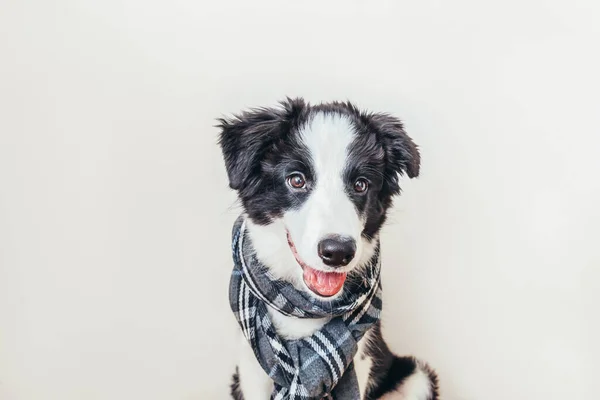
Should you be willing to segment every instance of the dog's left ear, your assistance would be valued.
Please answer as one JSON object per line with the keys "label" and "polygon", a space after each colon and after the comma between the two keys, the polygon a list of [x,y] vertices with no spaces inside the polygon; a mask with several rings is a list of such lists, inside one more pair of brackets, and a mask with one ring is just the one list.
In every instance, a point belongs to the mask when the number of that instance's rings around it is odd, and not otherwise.
{"label": "dog's left ear", "polygon": [[228,119],[223,118],[218,120],[221,131],[219,141],[222,150],[231,189],[239,191],[243,190],[247,193],[251,193],[258,184],[261,171],[261,162],[265,155],[272,146],[288,132],[295,121],[305,108],[305,103],[301,98],[288,100],[280,102],[280,108],[264,108],[252,109]]}
{"label": "dog's left ear", "polygon": [[418,147],[407,134],[401,121],[397,118],[390,115],[377,113],[368,116],[369,123],[376,131],[384,146],[385,152],[388,176],[392,179],[391,184],[394,192],[399,191],[398,182],[398,175],[402,175],[406,174],[409,178],[414,178],[419,175],[420,165],[420,155]]}

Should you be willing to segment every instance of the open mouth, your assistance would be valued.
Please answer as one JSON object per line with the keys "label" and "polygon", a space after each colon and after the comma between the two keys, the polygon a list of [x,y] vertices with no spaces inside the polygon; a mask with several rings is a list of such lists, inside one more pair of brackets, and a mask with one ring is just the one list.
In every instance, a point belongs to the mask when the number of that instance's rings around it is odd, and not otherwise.
{"label": "open mouth", "polygon": [[304,263],[300,257],[288,231],[287,234],[287,238],[289,246],[296,260],[303,270],[303,280],[309,289],[320,296],[325,297],[330,297],[335,295],[341,291],[346,279],[347,273],[327,272],[314,269]]}

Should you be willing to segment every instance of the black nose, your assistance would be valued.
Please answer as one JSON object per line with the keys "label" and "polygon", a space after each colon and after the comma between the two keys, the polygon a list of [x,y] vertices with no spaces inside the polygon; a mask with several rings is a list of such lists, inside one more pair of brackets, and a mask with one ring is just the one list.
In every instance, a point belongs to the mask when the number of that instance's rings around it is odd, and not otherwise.
{"label": "black nose", "polygon": [[339,236],[335,236],[333,237],[326,238],[319,242],[318,247],[318,254],[325,264],[334,267],[346,266],[354,257],[356,249],[355,241],[351,238]]}

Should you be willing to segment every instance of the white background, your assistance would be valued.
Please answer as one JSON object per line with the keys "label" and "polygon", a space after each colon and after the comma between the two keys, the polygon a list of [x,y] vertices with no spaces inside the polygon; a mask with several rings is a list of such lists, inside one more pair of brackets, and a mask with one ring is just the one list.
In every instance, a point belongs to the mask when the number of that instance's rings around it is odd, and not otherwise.
{"label": "white background", "polygon": [[438,370],[445,400],[594,399],[598,394],[600,187],[598,153],[600,149],[600,4],[596,1],[319,1],[83,1],[1,0],[0,5],[0,399],[5,400],[225,399],[234,361],[236,325],[227,303],[230,226],[237,214],[216,143],[215,118],[251,106],[269,105],[286,96],[302,96],[313,102],[347,98],[366,108],[399,115],[422,150],[422,176],[408,183],[383,234],[387,338],[398,352],[422,357]]}

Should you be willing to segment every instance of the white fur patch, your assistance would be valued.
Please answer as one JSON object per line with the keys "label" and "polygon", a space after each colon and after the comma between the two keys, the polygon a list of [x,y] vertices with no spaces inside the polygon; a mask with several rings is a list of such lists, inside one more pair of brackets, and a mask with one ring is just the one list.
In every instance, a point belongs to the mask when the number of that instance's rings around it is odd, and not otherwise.
{"label": "white fur patch", "polygon": [[298,264],[287,242],[286,228],[282,220],[278,219],[267,225],[258,225],[253,223],[251,219],[247,218],[246,220],[248,232],[251,238],[253,247],[259,260],[269,268],[269,272],[274,278],[287,281],[291,283],[299,290],[305,290],[305,286],[302,278],[302,269]]}

